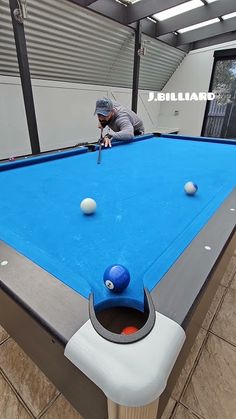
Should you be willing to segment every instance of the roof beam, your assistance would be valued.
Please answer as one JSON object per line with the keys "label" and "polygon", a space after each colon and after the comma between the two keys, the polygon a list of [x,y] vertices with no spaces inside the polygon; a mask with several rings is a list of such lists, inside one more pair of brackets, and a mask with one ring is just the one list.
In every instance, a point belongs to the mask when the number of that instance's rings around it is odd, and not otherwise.
{"label": "roof beam", "polygon": [[163,35],[177,30],[186,27],[196,24],[200,23],[207,20],[234,12],[236,9],[235,0],[227,0],[227,2],[223,1],[217,1],[198,8],[191,11],[186,12],[162,22],[158,22],[157,32],[157,36]]}
{"label": "roof beam", "polygon": [[80,6],[85,7],[85,0],[67,0],[69,1]]}
{"label": "roof beam", "polygon": [[219,44],[236,40],[236,31],[232,31],[234,32],[225,33],[214,37],[209,38],[194,42],[192,45],[191,51],[192,50],[194,50],[203,48]]}
{"label": "roof beam", "polygon": [[157,38],[156,37],[157,24],[147,19],[143,19],[141,22],[142,33],[143,33],[153,38]]}
{"label": "roof beam", "polygon": [[232,18],[218,23],[208,25],[204,27],[197,29],[181,34],[178,35],[177,44],[177,46],[198,41],[204,39],[213,37],[222,34],[234,31],[236,27],[236,18]]}
{"label": "roof beam", "polygon": [[[135,23],[127,25],[126,20],[126,14],[128,6],[126,7],[120,4],[115,1],[109,0],[95,0],[87,9],[95,12],[129,27],[134,30],[135,28]],[[141,22],[142,29],[142,33],[152,38],[157,39],[156,36],[157,23],[154,22],[148,19],[143,19]],[[91,0],[67,0],[80,6],[84,7],[85,2]],[[178,49],[186,50],[186,46],[182,46]],[[147,0],[142,0],[141,2],[145,1],[145,5]],[[175,2],[179,0],[170,0]],[[167,3],[169,0],[165,0],[167,5]],[[169,44],[173,46],[175,44]],[[183,0],[180,1],[183,2]]]}
{"label": "roof beam", "polygon": [[177,45],[177,43],[178,35],[177,35],[173,33],[167,33],[169,34],[162,35],[159,39],[159,40],[169,44],[170,45],[174,47],[178,46]]}
{"label": "roof beam", "polygon": [[87,7],[91,5],[93,3],[97,1],[98,0],[84,0],[84,6]]}
{"label": "roof beam", "polygon": [[[173,33],[165,35],[164,35],[159,38],[158,39],[160,41],[170,45],[185,52],[189,52],[190,48],[190,45],[182,45],[177,47],[177,40],[178,36]],[[155,23],[147,19],[143,19],[141,22],[142,33],[152,38],[157,39],[156,35],[157,25],[157,23]],[[132,24],[128,26],[134,29],[135,29],[135,24]]]}
{"label": "roof beam", "polygon": [[168,34],[162,35],[162,36],[158,38],[158,40],[163,42],[173,47],[180,49],[185,52],[188,53],[191,49],[191,44],[188,44],[177,46],[178,35],[177,35],[174,33],[170,33]]}
{"label": "roof beam", "polygon": [[89,6],[89,10],[93,10],[93,11],[103,15],[116,21],[122,24],[127,25],[127,20],[126,15],[127,11],[127,7],[115,1],[107,0],[98,0],[94,2]]}
{"label": "roof beam", "polygon": [[126,23],[129,24],[134,22],[145,18],[154,14],[173,7],[181,4],[191,0],[142,0],[132,5],[128,5],[126,9],[127,15],[127,19]]}
{"label": "roof beam", "polygon": [[107,0],[66,0],[83,7],[87,7],[88,9],[93,11],[104,16],[112,19],[113,20],[126,25],[126,11],[127,7],[115,1]]}

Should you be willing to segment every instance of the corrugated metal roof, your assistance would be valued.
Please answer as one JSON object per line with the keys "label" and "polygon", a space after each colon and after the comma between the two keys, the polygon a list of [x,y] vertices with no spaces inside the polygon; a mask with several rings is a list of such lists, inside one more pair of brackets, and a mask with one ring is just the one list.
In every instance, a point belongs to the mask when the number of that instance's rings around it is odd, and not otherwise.
{"label": "corrugated metal roof", "polygon": [[[119,24],[65,0],[27,0],[27,18],[24,22],[31,76],[35,78],[122,87],[132,87],[134,36],[132,29]],[[161,90],[174,72],[186,54],[182,51],[169,46],[157,40],[142,36],[143,41],[151,41],[147,46],[147,54],[141,58],[140,83],[140,89]],[[1,0],[0,5],[0,74],[17,76],[19,74],[8,0]]]}

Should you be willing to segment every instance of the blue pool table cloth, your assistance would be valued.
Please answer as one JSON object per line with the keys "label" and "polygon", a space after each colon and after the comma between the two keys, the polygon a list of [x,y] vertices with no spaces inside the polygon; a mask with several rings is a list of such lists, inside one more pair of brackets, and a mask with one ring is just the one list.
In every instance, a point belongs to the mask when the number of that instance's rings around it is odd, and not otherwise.
{"label": "blue pool table cloth", "polygon": [[[103,151],[101,164],[97,165],[97,153],[74,154],[68,157],[66,152],[62,158],[19,167],[13,162],[9,164],[10,170],[1,170],[5,164],[0,165],[1,198],[0,205],[0,239],[4,241],[86,298],[93,292],[96,306],[100,308],[115,305],[128,305],[139,309],[143,308],[143,285],[151,291],[211,217],[236,185],[236,145],[160,137],[142,140]],[[103,274],[107,266],[117,263],[126,266],[131,276],[130,286],[121,294],[117,295],[106,289],[103,283]],[[80,202],[87,197],[93,197],[97,203],[97,212],[89,217],[81,213]],[[191,180],[197,184],[199,189],[195,196],[187,196],[184,191],[184,184]]]}

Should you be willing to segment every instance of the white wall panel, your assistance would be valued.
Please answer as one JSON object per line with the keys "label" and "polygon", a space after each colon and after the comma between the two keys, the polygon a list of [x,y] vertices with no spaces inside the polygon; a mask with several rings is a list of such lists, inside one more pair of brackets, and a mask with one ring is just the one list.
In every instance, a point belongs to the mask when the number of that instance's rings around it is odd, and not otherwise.
{"label": "white wall panel", "polygon": [[[95,103],[97,99],[106,96],[121,103],[130,107],[131,103],[131,89],[101,86],[84,85],[77,83],[71,83],[54,81],[36,80],[32,80],[33,90],[41,150],[43,151],[71,146],[77,143],[98,140],[100,132],[97,126],[97,119],[94,115]],[[0,159],[26,154],[30,153],[30,146],[23,101],[20,79],[16,77],[12,77],[0,76],[0,124],[1,128],[0,139]],[[158,126],[159,103],[155,102],[148,102],[148,92],[139,90],[138,113],[143,120],[146,132],[150,131]]]}
{"label": "white wall panel", "polygon": [[0,79],[0,159],[11,157],[11,156],[27,154],[31,152],[26,118],[24,108],[22,89],[18,82],[13,80],[11,84],[7,83],[1,83],[1,76]]}
{"label": "white wall panel", "polygon": [[[222,49],[232,48],[236,48],[236,41],[223,44],[221,44],[190,52],[182,62],[178,69],[173,75],[165,86],[162,92],[197,92],[208,92],[213,65],[214,59],[214,51]],[[172,126],[179,127],[181,134],[188,135],[199,136],[201,133],[206,105],[206,101],[193,102],[195,101],[185,102],[177,101],[179,102],[161,102],[161,110],[159,118],[160,125],[174,127]],[[176,109],[180,115],[174,116]]]}
{"label": "white wall panel", "polygon": [[95,118],[93,114],[95,106],[96,99],[108,95],[108,90],[97,87],[94,89],[89,88],[83,89],[79,87],[54,87],[34,86],[34,94],[39,133],[41,149],[44,150],[63,147],[90,140],[97,140],[99,137],[99,131],[96,125]]}
{"label": "white wall panel", "polygon": [[[155,130],[158,125],[158,118],[160,110],[160,103],[156,102],[148,102],[149,92],[147,91],[139,91],[138,106],[138,114],[142,119],[145,128],[145,132],[152,132],[152,130]],[[132,94],[131,90],[124,91],[115,89],[111,90],[111,98],[125,105],[130,108],[132,99]]]}
{"label": "white wall panel", "polygon": [[[41,149],[45,150],[73,145],[77,142],[90,141],[98,137],[97,124],[92,113],[96,98],[115,92],[121,102],[130,106],[133,68],[134,42],[133,30],[65,0],[27,0],[27,17],[24,21],[27,46]],[[0,122],[1,126],[0,145],[0,158],[29,153],[30,147],[18,67],[8,0],[0,0]],[[147,98],[149,90],[161,90],[184,58],[186,53],[143,35],[142,41],[151,41],[146,44],[146,55],[141,57],[139,103],[138,112],[144,121],[146,132],[158,126],[159,105],[155,103],[149,104]]]}

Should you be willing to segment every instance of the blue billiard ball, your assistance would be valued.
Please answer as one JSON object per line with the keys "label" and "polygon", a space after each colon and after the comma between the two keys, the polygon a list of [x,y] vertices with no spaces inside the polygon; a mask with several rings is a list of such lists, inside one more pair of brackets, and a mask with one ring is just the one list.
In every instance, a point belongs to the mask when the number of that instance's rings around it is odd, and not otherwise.
{"label": "blue billiard ball", "polygon": [[105,270],[103,278],[105,286],[111,291],[116,293],[120,293],[121,292],[129,285],[130,279],[130,275],[128,270],[122,265],[121,265],[115,264],[117,265],[112,265],[110,266]]}

